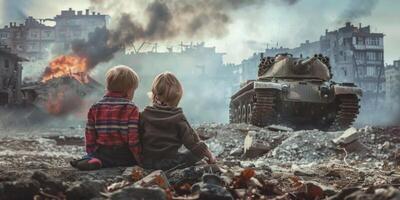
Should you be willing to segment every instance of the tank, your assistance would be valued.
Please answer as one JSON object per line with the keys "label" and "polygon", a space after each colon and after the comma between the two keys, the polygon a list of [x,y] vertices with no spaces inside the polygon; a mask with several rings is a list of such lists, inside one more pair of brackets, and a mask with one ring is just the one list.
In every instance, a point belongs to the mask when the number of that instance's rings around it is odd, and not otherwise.
{"label": "tank", "polygon": [[262,127],[273,124],[285,124],[296,129],[311,128],[315,128],[325,130],[342,130],[350,127],[357,117],[360,108],[359,101],[363,91],[353,83],[337,83],[332,80],[331,68],[329,58],[320,54],[310,58],[295,58],[290,54],[284,53],[279,54],[274,57],[265,57],[261,54],[257,80],[250,80],[241,85],[240,89],[231,97],[230,108],[230,123],[247,123]]}

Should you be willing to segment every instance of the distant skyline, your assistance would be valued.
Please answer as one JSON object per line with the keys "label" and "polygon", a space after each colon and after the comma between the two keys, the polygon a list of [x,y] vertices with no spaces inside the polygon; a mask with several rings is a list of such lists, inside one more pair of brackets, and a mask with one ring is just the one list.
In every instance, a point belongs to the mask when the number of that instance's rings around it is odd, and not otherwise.
{"label": "distant skyline", "polygon": [[[361,22],[363,26],[370,25],[372,32],[381,32],[385,34],[384,40],[385,52],[385,63],[390,64],[395,60],[400,59],[400,22],[396,19],[400,19],[399,7],[400,9],[400,1],[394,0],[298,0],[296,4],[289,6],[276,3],[268,3],[261,5],[248,6],[230,13],[231,21],[226,34],[218,38],[176,38],[172,41],[168,41],[164,44],[178,45],[180,41],[189,42],[197,42],[204,41],[209,46],[216,46],[217,51],[226,53],[223,60],[228,63],[240,63],[240,61],[249,57],[255,52],[263,51],[267,46],[282,46],[292,48],[298,46],[306,40],[315,41],[325,33],[325,29],[333,30],[345,25],[341,17],[359,12],[360,16],[352,16],[352,23],[357,26]],[[52,0],[0,0],[0,26],[8,25],[10,20],[22,23],[25,17],[30,16],[37,18],[47,18],[52,17],[69,8],[76,10],[84,10],[89,8],[110,15],[112,19],[119,12],[104,10],[100,8],[94,8],[89,0],[65,0],[61,2]],[[133,1],[119,1],[118,3],[125,5],[123,9],[133,15],[137,13],[132,2],[144,4],[149,1],[139,0]],[[359,2],[364,3],[359,7],[355,6]],[[141,19],[140,13],[136,18]]]}

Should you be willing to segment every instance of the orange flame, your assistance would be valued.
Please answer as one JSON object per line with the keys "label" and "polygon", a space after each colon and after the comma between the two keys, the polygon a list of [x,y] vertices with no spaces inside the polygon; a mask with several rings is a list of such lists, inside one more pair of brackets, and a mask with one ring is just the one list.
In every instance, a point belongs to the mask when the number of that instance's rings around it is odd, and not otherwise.
{"label": "orange flame", "polygon": [[61,90],[57,92],[52,94],[49,94],[48,99],[46,103],[46,107],[48,112],[51,114],[58,114],[62,112],[64,96],[64,92]]}
{"label": "orange flame", "polygon": [[86,58],[77,56],[69,55],[63,55],[56,58],[50,62],[43,75],[41,81],[44,83],[52,79],[56,78],[69,76],[74,78],[81,82],[82,83],[87,83],[88,62]]}

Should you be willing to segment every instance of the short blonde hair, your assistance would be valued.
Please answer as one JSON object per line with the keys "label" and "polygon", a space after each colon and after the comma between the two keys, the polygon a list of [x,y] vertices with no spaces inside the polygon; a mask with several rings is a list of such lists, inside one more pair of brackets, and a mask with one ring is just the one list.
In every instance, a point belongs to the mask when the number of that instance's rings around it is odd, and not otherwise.
{"label": "short blonde hair", "polygon": [[154,80],[153,81],[150,96],[153,102],[154,103],[158,101],[169,106],[175,107],[178,105],[183,94],[183,88],[176,76],[170,72],[165,72],[156,76]]}
{"label": "short blonde hair", "polygon": [[106,88],[108,91],[117,92],[126,92],[130,89],[133,88],[134,90],[137,89],[139,82],[139,77],[136,72],[129,67],[124,65],[118,65],[120,66],[115,66],[108,70],[106,74]]}

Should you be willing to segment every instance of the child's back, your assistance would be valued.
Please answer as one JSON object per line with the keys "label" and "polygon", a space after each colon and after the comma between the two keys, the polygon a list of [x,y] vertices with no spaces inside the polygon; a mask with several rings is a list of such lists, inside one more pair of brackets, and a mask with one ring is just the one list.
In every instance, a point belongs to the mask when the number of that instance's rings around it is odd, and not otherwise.
{"label": "child's back", "polygon": [[[191,165],[203,158],[207,157],[210,163],[215,162],[215,158],[188,123],[181,109],[177,107],[183,93],[182,87],[176,77],[172,74],[167,72],[157,76],[153,82],[151,98],[154,105],[146,107],[140,116],[141,141],[143,150],[142,154],[143,160],[143,164],[144,168],[163,169],[163,170],[182,165]],[[178,150],[183,144],[189,151],[179,154]]]}
{"label": "child's back", "polygon": [[183,145],[189,150],[199,157],[204,157],[208,147],[202,142],[200,140],[198,136],[190,126],[187,121],[183,113],[181,108],[156,105],[146,107],[141,115],[141,123],[145,131],[142,137],[143,153],[142,153],[144,160],[154,160],[166,158],[174,158],[178,153],[178,149]]}
{"label": "child's back", "polygon": [[103,98],[92,106],[88,113],[85,134],[86,151],[87,155],[83,159],[71,161],[71,165],[82,170],[87,170],[98,169],[103,167],[124,166],[134,165],[140,163],[140,157],[141,147],[139,141],[138,127],[139,119],[139,109],[131,102],[133,98],[135,90],[137,89],[139,79],[137,75],[133,70],[126,66],[117,66],[110,69],[106,75],[107,92]]}

